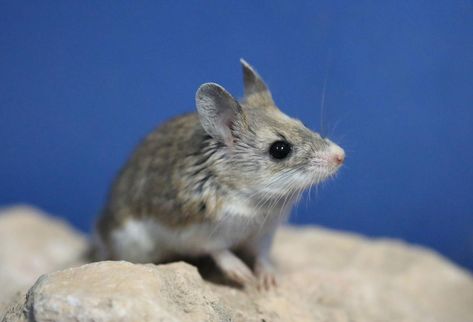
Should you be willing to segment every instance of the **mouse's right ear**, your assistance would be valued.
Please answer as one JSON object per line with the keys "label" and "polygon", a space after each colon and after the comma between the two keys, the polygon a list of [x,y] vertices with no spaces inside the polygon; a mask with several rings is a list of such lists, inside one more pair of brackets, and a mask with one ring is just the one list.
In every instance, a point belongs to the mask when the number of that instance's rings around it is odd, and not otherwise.
{"label": "mouse's right ear", "polygon": [[229,146],[233,145],[234,136],[232,131],[242,129],[246,124],[241,106],[235,98],[220,85],[213,83],[205,83],[199,87],[196,93],[196,105],[200,120],[203,127],[208,134],[217,140],[222,142]]}

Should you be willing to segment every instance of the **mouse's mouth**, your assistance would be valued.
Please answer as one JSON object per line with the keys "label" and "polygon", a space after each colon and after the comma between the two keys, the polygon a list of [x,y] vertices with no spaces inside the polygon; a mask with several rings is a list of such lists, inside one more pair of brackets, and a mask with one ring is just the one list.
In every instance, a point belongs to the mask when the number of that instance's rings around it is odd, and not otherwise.
{"label": "mouse's mouth", "polygon": [[343,163],[328,162],[330,161],[322,160],[312,164],[306,172],[306,179],[309,183],[308,186],[314,185],[326,180],[336,175],[338,171],[341,167]]}
{"label": "mouse's mouth", "polygon": [[342,164],[335,164],[328,162],[321,162],[310,166],[306,174],[305,181],[308,182],[307,185],[317,184],[337,174],[338,170],[341,168]]}

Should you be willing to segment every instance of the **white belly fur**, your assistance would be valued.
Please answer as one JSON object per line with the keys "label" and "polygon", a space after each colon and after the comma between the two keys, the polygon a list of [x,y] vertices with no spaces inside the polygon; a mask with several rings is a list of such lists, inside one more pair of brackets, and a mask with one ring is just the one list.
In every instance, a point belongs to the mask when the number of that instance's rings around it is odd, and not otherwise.
{"label": "white belly fur", "polygon": [[252,237],[262,233],[269,227],[275,227],[275,221],[280,219],[279,213],[281,209],[275,209],[273,213],[262,213],[261,209],[258,210],[249,206],[244,202],[233,200],[224,207],[217,223],[194,224],[183,228],[172,228],[161,225],[158,221],[151,219],[129,219],[124,226],[114,231],[111,236],[114,252],[121,259],[139,263],[157,262],[169,255],[181,255],[194,256],[206,254],[219,250],[229,249]]}

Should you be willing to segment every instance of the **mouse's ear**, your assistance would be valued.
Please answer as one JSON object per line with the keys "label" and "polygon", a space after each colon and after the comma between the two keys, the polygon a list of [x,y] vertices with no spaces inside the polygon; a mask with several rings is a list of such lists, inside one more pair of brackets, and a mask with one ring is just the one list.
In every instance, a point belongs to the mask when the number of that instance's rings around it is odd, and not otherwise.
{"label": "mouse's ear", "polygon": [[252,100],[256,104],[260,104],[271,106],[275,105],[270,91],[267,86],[263,80],[253,67],[249,64],[243,59],[239,59],[242,66],[243,74],[244,91],[245,99],[251,103]]}
{"label": "mouse's ear", "polygon": [[196,105],[202,126],[209,135],[229,146],[233,145],[233,135],[232,130],[242,129],[245,125],[244,115],[241,107],[237,100],[228,92],[224,88],[217,84],[213,83],[205,83],[199,87],[196,93]]}

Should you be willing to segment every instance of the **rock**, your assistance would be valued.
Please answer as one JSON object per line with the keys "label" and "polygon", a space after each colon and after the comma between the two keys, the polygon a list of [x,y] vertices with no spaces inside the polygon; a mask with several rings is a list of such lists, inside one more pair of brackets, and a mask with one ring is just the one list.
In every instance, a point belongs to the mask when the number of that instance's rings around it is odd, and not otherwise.
{"label": "rock", "polygon": [[42,276],[26,294],[17,294],[2,321],[231,321],[390,321],[437,321],[462,322],[473,321],[473,278],[468,272],[454,265],[440,255],[427,249],[406,244],[400,241],[383,239],[374,240],[351,234],[343,233],[312,227],[298,228],[285,226],[277,235],[273,255],[279,274],[279,288],[261,292],[251,288],[244,290],[204,281],[195,267],[182,262],[163,265],[139,265],[126,262],[100,262],[62,270]]}
{"label": "rock", "polygon": [[0,313],[5,304],[15,292],[26,290],[34,283],[41,274],[83,263],[81,258],[87,247],[86,238],[58,219],[54,219],[35,209],[27,206],[17,206],[1,210],[0,215]]}
{"label": "rock", "polygon": [[182,321],[220,321],[229,320],[229,316],[225,307],[200,277],[196,268],[188,264],[180,263],[156,266],[151,264],[145,265],[136,265],[126,262],[99,262],[65,270],[41,277],[28,293],[26,321]]}
{"label": "rock", "polygon": [[[469,272],[454,265],[433,251],[394,240],[383,239],[373,240],[356,235],[312,228],[293,228],[282,230],[277,241],[274,254],[284,275],[282,288],[288,289],[288,294],[292,294],[299,299],[297,303],[305,303],[306,311],[334,313],[342,321],[473,321],[473,279]],[[313,314],[312,321],[326,321],[323,319],[316,319]],[[333,322],[337,319],[327,319]],[[299,251],[294,251],[295,246]]]}

